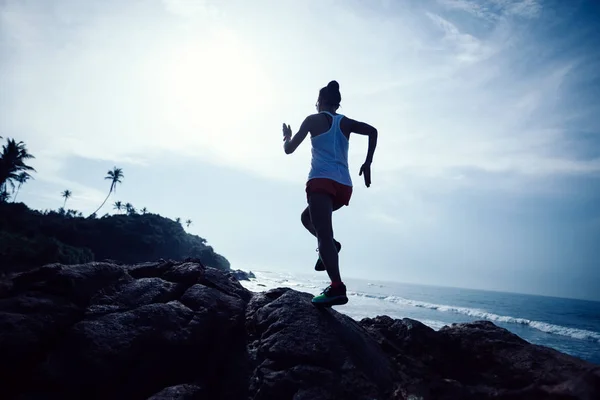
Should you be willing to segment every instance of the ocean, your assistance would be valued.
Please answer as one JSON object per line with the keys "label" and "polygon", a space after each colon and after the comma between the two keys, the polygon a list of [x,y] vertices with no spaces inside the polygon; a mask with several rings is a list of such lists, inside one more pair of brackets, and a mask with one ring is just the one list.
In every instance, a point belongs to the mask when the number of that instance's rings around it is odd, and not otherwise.
{"label": "ocean", "polygon": [[[436,330],[453,323],[488,320],[516,334],[531,343],[549,347],[600,365],[600,302],[510,293],[408,284],[403,283],[345,279],[349,300],[348,304],[333,308],[356,320],[379,315],[387,315],[393,318],[409,318],[418,320]],[[329,282],[325,274],[294,274],[252,270],[257,278],[241,282],[243,286],[252,291],[259,292],[278,287],[288,287],[315,295],[320,293]]]}

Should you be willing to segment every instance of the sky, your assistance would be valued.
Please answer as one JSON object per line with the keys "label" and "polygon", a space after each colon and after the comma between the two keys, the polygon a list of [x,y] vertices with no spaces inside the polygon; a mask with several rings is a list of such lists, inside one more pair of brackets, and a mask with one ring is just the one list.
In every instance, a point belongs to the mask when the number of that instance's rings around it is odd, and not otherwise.
{"label": "sky", "polygon": [[366,188],[358,172],[367,152],[367,138],[351,136],[349,161],[354,187],[351,203],[334,214],[334,233],[341,244],[341,276],[600,300],[600,43],[600,5],[597,1],[488,0],[405,0],[401,1],[317,0],[300,1],[121,0],[0,0],[0,135],[24,141],[35,158],[30,164],[38,171],[21,190],[19,199],[35,209],[56,209],[63,205],[60,193],[68,188],[73,194],[66,207],[92,213],[108,193],[107,171],[116,166],[124,170],[124,179],[100,214],[113,211],[112,204],[118,200],[172,218],[192,219],[188,232],[202,236],[237,269],[313,273],[317,241],[301,227],[300,214],[306,205],[305,184],[310,165],[310,140],[306,140],[291,156],[283,153],[281,125],[285,121],[295,133],[305,117],[313,113],[319,89],[335,78],[343,95],[339,113],[375,126],[380,134],[372,168],[372,187]]}

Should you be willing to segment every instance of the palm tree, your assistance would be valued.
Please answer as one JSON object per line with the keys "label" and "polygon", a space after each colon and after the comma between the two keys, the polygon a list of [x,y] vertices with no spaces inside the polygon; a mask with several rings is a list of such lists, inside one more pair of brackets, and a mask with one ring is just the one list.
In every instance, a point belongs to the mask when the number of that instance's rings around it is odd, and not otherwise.
{"label": "palm tree", "polygon": [[142,214],[144,214],[144,216],[147,212],[147,208],[145,207],[144,206],[141,210]]}
{"label": "palm tree", "polygon": [[133,207],[131,203],[126,203],[124,207],[127,214],[130,214],[132,209],[133,209]]}
{"label": "palm tree", "polygon": [[6,195],[7,191],[7,185],[11,185],[14,190],[14,181],[18,181],[19,172],[34,171],[36,169],[26,164],[24,160],[36,158],[29,153],[23,141],[17,142],[13,139],[7,139],[6,143],[3,147],[0,156],[0,193]]}
{"label": "palm tree", "polygon": [[180,224],[181,222],[181,218],[177,217],[179,218],[176,218],[175,222],[176,220],[176,223]]}
{"label": "palm tree", "polygon": [[21,171],[17,176],[16,180],[18,183],[17,189],[13,199],[13,202],[15,202],[18,195],[20,189],[22,185],[28,181],[28,180],[33,178],[25,171]]}
{"label": "palm tree", "polygon": [[72,196],[72,192],[70,190],[66,190],[62,192],[61,195],[64,198],[63,209],[66,205],[66,201]]}
{"label": "palm tree", "polygon": [[106,198],[96,211],[95,211],[89,216],[96,214],[104,205],[114,190],[116,192],[116,183],[122,183],[121,178],[125,178],[124,177],[122,169],[115,166],[113,170],[109,170],[105,179],[112,181],[109,192]]}
{"label": "palm tree", "polygon": [[121,201],[116,201],[113,206],[113,208],[120,212],[122,211],[123,207],[123,205]]}
{"label": "palm tree", "polygon": [[192,223],[192,220],[190,219],[187,219],[185,222],[188,229],[189,227]]}

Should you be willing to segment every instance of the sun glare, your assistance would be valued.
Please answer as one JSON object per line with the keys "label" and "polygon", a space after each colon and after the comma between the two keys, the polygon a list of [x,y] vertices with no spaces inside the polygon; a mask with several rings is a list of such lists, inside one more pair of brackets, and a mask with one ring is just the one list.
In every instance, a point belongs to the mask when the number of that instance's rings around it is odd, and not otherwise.
{"label": "sun glare", "polygon": [[232,33],[225,31],[219,31],[206,40],[199,40],[181,44],[172,51],[164,73],[167,111],[170,120],[186,130],[190,128],[202,129],[203,134],[214,135],[215,140],[227,131],[240,127],[243,121],[268,103],[268,81],[251,51]]}

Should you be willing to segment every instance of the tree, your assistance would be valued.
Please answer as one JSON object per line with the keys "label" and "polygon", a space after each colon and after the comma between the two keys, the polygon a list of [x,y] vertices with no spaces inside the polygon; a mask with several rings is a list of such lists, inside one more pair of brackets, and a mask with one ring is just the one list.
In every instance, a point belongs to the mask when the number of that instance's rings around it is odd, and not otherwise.
{"label": "tree", "polygon": [[18,195],[20,189],[22,185],[28,181],[28,180],[33,178],[25,171],[21,171],[17,176],[16,180],[18,183],[17,189],[14,196],[13,201],[14,202],[15,202]]}
{"label": "tree", "polygon": [[180,219],[179,217],[175,219],[176,223],[181,224],[181,217]]}
{"label": "tree", "polygon": [[7,139],[6,143],[3,147],[0,156],[0,198],[8,199],[8,194],[7,186],[10,185],[14,190],[14,181],[18,181],[18,177],[21,172],[34,171],[36,169],[24,163],[26,160],[36,158],[29,153],[23,141],[17,142],[13,139]]}
{"label": "tree", "polygon": [[66,205],[66,201],[72,196],[72,192],[70,190],[66,190],[62,192],[61,195],[64,198],[63,209]]}
{"label": "tree", "polygon": [[94,211],[90,217],[97,214],[99,210],[103,207],[113,191],[117,192],[116,191],[116,183],[122,183],[122,178],[124,178],[122,169],[115,166],[113,170],[109,170],[105,179],[107,180],[111,180],[111,184],[108,195],[103,202],[96,211]]}
{"label": "tree", "polygon": [[192,223],[192,220],[190,219],[187,219],[185,222],[188,229]]}
{"label": "tree", "polygon": [[121,201],[116,201],[113,206],[113,209],[115,209],[119,212],[121,212],[123,208],[123,205]]}
{"label": "tree", "polygon": [[124,207],[128,215],[133,215],[137,213],[137,211],[134,206],[130,203],[126,203]]}
{"label": "tree", "polygon": [[144,216],[147,212],[147,208],[145,207],[144,206],[141,210],[142,214],[144,214]]}

